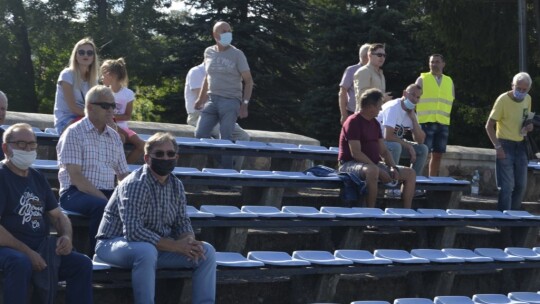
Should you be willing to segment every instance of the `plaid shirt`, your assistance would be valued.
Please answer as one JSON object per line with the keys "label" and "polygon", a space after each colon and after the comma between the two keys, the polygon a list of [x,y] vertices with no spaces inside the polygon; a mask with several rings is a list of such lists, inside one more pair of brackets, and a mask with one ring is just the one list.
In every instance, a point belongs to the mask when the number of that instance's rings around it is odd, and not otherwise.
{"label": "plaid shirt", "polygon": [[101,135],[87,117],[86,117],[67,128],[60,138],[56,148],[60,167],[58,177],[60,184],[60,192],[68,189],[71,185],[70,177],[66,169],[67,164],[81,165],[82,169],[82,173],[97,189],[106,190],[111,190],[115,188],[115,175],[121,175],[129,172],[121,140],[118,134],[111,128],[107,126]]}
{"label": "plaid shirt", "polygon": [[108,239],[123,236],[129,241],[148,242],[156,245],[161,238],[178,238],[182,233],[193,232],[190,220],[186,213],[186,199],[183,185],[179,179],[170,174],[166,184],[162,185],[152,174],[147,164],[133,172],[118,185],[107,205],[96,237],[100,239]]}

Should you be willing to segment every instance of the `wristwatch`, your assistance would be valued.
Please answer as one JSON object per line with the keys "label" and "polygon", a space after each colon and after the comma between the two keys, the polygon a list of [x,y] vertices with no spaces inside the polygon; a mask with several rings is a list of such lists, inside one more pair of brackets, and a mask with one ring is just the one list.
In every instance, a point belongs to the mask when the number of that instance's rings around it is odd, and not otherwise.
{"label": "wristwatch", "polygon": [[247,100],[243,100],[243,102],[245,105],[249,104],[249,100],[245,99]]}

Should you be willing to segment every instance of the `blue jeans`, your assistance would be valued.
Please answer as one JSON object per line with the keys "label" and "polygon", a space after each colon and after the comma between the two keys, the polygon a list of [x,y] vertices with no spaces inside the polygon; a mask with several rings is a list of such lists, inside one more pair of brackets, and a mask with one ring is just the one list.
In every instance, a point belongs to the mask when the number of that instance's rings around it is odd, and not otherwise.
{"label": "blue jeans", "polygon": [[528,163],[526,142],[524,141],[519,142],[507,140],[499,139],[501,145],[506,157],[503,159],[496,159],[496,171],[497,185],[499,189],[498,200],[498,209],[502,211],[505,210],[519,210],[525,193],[527,182],[527,173]]}
{"label": "blue jeans", "polygon": [[[31,281],[32,273],[32,263],[27,255],[14,249],[6,247],[0,247],[0,267],[4,274],[3,299],[3,303],[28,303],[28,292]],[[76,252],[72,252],[68,255],[62,256],[58,275],[59,281],[66,281],[66,299],[65,303],[75,303],[80,304],[93,303],[92,282],[92,261],[86,256]]]}
{"label": "blue jeans", "polygon": [[150,304],[155,302],[155,285],[156,269],[167,268],[193,268],[192,303],[200,304],[207,303],[215,303],[216,283],[216,273],[215,250],[211,244],[203,243],[206,259],[200,260],[196,263],[189,260],[186,256],[170,252],[159,251],[153,244],[146,242],[128,242],[123,236],[106,240],[98,240],[96,248],[96,253],[99,258],[104,261],[118,267],[132,269],[132,286],[135,303],[144,304]]}
{"label": "blue jeans", "polygon": [[[206,103],[201,113],[195,132],[195,138],[210,138],[213,129],[219,122],[219,131],[221,139],[227,139],[231,140],[239,112],[241,101],[237,99],[224,97],[216,95],[210,94],[209,99]],[[232,156],[221,156],[221,167],[229,169],[233,168]]]}
{"label": "blue jeans", "polygon": [[[90,250],[94,250],[96,243],[96,239],[95,239],[107,202],[107,200],[79,191],[75,186],[71,186],[60,194],[59,201],[62,208],[70,211],[77,212],[89,217],[89,230]],[[112,194],[113,190],[101,190],[108,199]]]}
{"label": "blue jeans", "polygon": [[[427,160],[428,152],[428,148],[426,145],[413,142],[407,142],[412,144],[416,154],[416,160],[412,167],[416,174],[416,176],[423,176],[423,171],[425,164]],[[401,144],[397,142],[389,141],[384,140],[385,144],[387,148],[391,153],[393,159],[396,164],[399,164],[399,161],[402,155],[410,158],[409,150],[403,150]]]}
{"label": "blue jeans", "polygon": [[449,126],[438,123],[422,123],[421,126],[426,135],[424,143],[428,148],[429,152],[441,153],[445,153],[449,135]]}

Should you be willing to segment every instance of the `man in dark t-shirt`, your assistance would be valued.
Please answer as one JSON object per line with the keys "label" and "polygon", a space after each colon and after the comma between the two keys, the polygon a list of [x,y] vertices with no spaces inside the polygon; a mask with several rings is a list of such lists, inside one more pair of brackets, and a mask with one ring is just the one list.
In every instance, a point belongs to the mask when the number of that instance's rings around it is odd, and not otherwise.
{"label": "man in dark t-shirt", "polygon": [[[379,180],[384,183],[403,181],[402,194],[403,203],[405,208],[410,208],[412,204],[412,199],[414,195],[416,175],[412,169],[396,165],[390,153],[386,148],[383,139],[380,125],[376,118],[381,108],[384,95],[379,89],[368,89],[360,96],[360,102],[361,108],[359,112],[349,116],[343,124],[339,141],[339,151],[338,158],[340,166],[338,171],[354,173],[365,179],[368,188],[367,201],[368,207],[374,207],[376,202],[377,192],[377,185]],[[381,161],[381,156],[384,161]]]}
{"label": "man in dark t-shirt", "polygon": [[[33,288],[40,296],[41,303],[49,303],[50,297],[54,297],[54,280],[66,281],[66,303],[93,303],[92,294],[92,261],[86,256],[72,250],[72,232],[70,220],[62,213],[47,181],[41,174],[30,166],[36,157],[37,144],[35,135],[29,124],[14,124],[5,131],[5,141],[2,146],[6,159],[0,162],[0,267],[4,273],[3,296],[3,303],[28,303],[28,289],[31,281],[40,283]],[[54,227],[57,233],[57,237],[50,236],[50,226]]]}

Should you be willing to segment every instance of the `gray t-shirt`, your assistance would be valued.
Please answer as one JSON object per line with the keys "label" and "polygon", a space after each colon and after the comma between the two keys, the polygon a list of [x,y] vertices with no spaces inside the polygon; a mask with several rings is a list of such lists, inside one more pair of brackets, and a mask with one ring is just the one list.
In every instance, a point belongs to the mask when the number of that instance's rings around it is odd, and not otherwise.
{"label": "gray t-shirt", "polygon": [[[64,96],[64,92],[61,85],[61,82],[66,82],[73,86],[74,81],[73,72],[69,68],[65,68],[60,74],[57,83],[56,94],[55,98],[54,111],[54,124],[55,126],[59,123],[67,119],[74,118],[75,114],[70,110],[67,104]],[[82,82],[80,88],[73,87],[73,91],[76,102],[76,104],[83,110],[85,105],[84,96],[89,90],[89,86],[88,82]]]}
{"label": "gray t-shirt", "polygon": [[208,93],[211,94],[227,98],[232,98],[242,100],[242,80],[241,73],[250,70],[247,60],[243,52],[231,45],[228,49],[222,52],[217,51],[217,47],[215,46],[208,47],[205,51],[204,56],[205,68],[207,73],[208,87]]}

